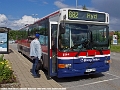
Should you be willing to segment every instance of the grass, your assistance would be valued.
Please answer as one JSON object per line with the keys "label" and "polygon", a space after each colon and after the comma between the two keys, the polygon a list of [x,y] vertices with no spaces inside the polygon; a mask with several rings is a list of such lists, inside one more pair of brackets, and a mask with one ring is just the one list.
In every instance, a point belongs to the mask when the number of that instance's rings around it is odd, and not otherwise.
{"label": "grass", "polygon": [[111,45],[111,49],[110,47],[111,52],[116,52],[120,53],[120,45],[119,44],[117,45]]}

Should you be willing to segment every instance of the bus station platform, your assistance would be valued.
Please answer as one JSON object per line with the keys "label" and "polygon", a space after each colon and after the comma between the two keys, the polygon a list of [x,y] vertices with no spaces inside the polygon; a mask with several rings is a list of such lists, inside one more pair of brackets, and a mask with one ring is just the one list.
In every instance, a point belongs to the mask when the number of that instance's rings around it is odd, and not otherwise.
{"label": "bus station platform", "polygon": [[7,54],[4,54],[4,58],[8,60],[9,60],[10,64],[11,62],[12,69],[17,77],[21,85],[20,88],[62,88],[62,86],[57,83],[57,82],[52,79],[47,79],[47,77],[44,72],[40,70],[40,78],[34,78],[31,73],[30,70],[32,67],[32,62],[31,62],[25,57],[18,52],[14,50],[10,49],[9,52],[11,53]]}

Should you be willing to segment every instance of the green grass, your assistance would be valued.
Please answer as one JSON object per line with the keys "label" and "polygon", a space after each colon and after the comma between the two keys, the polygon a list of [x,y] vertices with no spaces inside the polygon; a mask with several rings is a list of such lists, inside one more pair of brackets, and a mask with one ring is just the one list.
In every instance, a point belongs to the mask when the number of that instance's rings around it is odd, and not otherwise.
{"label": "green grass", "polygon": [[111,52],[120,52],[120,45],[119,44],[117,45],[111,45],[111,49],[110,47]]}

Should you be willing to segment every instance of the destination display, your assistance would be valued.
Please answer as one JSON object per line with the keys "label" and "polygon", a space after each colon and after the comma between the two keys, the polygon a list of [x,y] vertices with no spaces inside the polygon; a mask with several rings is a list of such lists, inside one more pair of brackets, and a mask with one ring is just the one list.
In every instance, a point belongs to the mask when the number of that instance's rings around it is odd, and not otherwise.
{"label": "destination display", "polygon": [[92,12],[84,11],[72,10],[68,10],[68,19],[73,20],[79,20],[92,21],[105,22],[106,21],[105,17],[106,17],[105,13],[103,13]]}

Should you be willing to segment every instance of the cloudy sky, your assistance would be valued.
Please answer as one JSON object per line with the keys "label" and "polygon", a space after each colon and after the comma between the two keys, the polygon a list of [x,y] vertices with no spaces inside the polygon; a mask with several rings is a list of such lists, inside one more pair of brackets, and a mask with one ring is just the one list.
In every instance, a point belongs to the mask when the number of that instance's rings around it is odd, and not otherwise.
{"label": "cloudy sky", "polygon": [[[0,0],[0,27],[1,27],[5,26],[15,30],[19,29],[27,24],[31,24],[35,21],[61,8],[67,8],[65,7],[74,8],[76,7],[76,0]],[[77,0],[77,7],[80,8],[84,5],[86,5],[87,8],[91,10],[96,10],[109,13],[110,17],[110,30],[119,30],[120,32],[120,22],[119,24],[120,16],[120,8],[119,10],[120,4],[120,0]]]}

